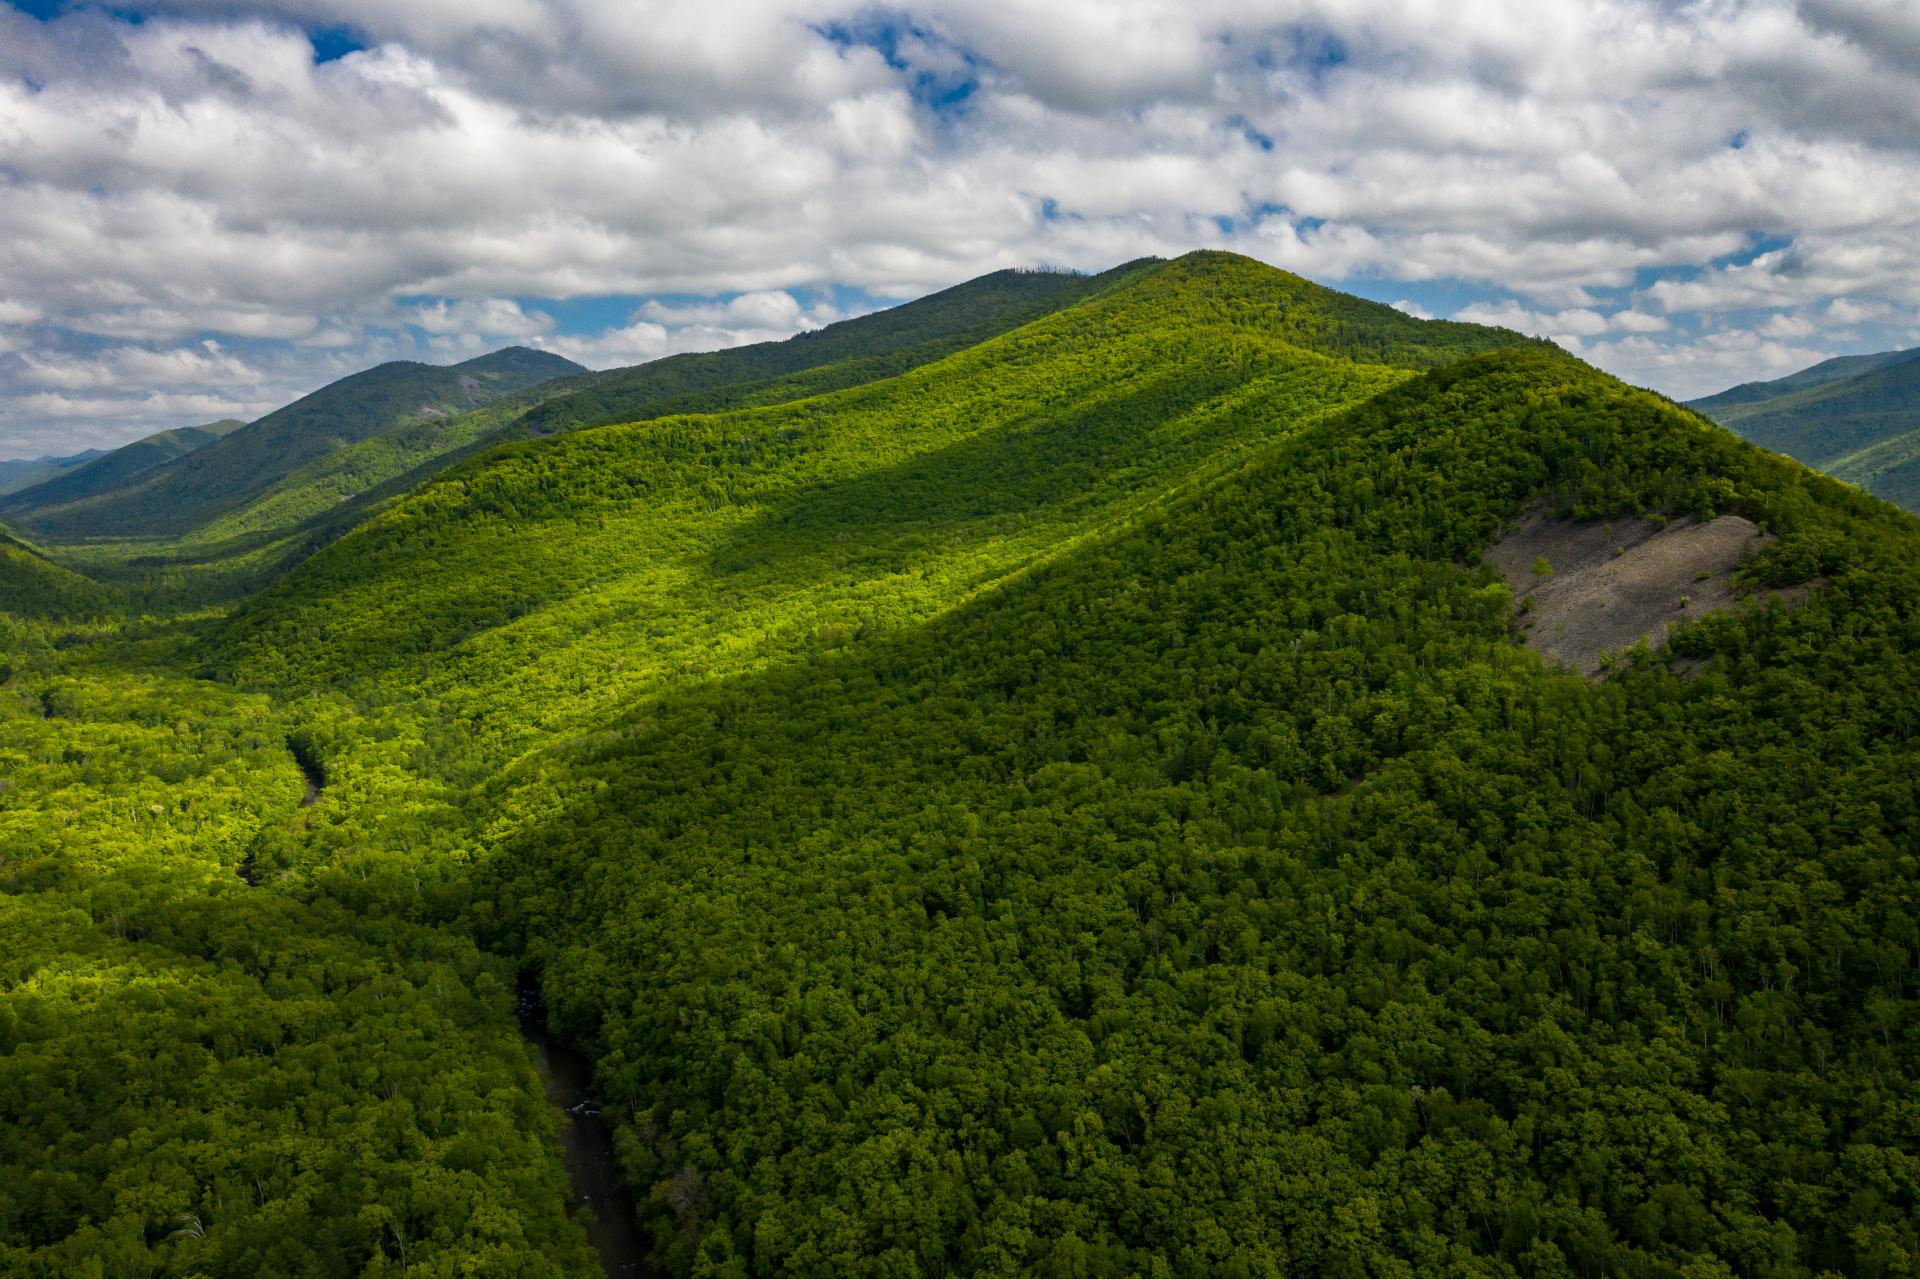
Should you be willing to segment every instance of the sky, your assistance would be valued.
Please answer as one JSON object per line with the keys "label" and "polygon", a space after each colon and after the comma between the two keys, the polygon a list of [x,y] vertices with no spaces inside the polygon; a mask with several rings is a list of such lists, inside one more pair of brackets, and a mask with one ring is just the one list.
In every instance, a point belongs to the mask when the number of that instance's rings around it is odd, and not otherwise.
{"label": "sky", "polygon": [[1920,5],[1903,0],[934,0],[877,5],[816,0],[160,0],[0,0],[0,458],[70,452],[221,417],[252,418],[347,373],[393,358],[446,363],[517,342],[600,367],[785,336],[1013,265],[1098,270],[1143,255],[1227,248],[1423,316],[1486,321],[1544,334],[1607,371],[1682,399],[1789,372],[1834,354],[1920,345]]}

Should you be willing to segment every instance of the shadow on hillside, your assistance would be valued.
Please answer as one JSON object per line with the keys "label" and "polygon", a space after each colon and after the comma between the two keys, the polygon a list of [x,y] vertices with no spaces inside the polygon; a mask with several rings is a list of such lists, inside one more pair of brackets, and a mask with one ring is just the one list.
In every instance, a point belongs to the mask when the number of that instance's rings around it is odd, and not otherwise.
{"label": "shadow on hillside", "polygon": [[1248,385],[1246,372],[1225,370],[1201,379],[1186,368],[1139,382],[1069,409],[1043,407],[1007,425],[860,475],[803,488],[771,499],[762,514],[737,528],[707,556],[706,569],[717,577],[790,579],[797,573],[855,569],[871,576],[900,571],[977,536],[1014,531],[1032,517],[1054,524],[1071,522],[1103,502],[1150,497],[1160,489],[1151,474],[1176,458],[1199,458],[1248,425],[1243,414],[1203,412],[1206,405]]}

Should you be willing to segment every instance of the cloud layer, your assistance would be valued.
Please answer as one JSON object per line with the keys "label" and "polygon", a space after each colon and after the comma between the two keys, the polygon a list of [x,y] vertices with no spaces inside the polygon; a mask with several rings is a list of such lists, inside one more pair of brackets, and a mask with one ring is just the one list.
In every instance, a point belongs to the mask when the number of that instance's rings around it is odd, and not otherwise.
{"label": "cloud layer", "polygon": [[[0,455],[108,443],[192,417],[252,413],[379,358],[449,358],[514,340],[604,365],[778,335],[1010,264],[1100,268],[1133,256],[1221,245],[1427,313],[1496,320],[1554,336],[1602,366],[1684,396],[1783,371],[1837,350],[1920,340],[1920,22],[1902,0],[1596,0],[1547,6],[1528,0],[938,0],[881,8],[829,0],[379,0],[169,0],[139,14],[78,7],[49,22],[0,7]],[[320,63],[309,33],[344,29],[364,48]]]}

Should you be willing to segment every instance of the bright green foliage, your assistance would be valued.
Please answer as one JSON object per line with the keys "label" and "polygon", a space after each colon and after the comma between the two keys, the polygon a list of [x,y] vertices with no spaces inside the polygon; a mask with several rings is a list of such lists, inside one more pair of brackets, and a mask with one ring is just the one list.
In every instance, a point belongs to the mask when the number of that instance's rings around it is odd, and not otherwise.
{"label": "bright green foliage", "polygon": [[64,546],[60,554],[75,566],[123,591],[134,606],[145,609],[227,602],[253,590],[351,529],[452,463],[505,442],[592,425],[784,402],[890,377],[948,355],[1096,293],[1149,266],[1139,262],[1095,277],[1043,272],[999,272],[919,300],[778,342],[660,360],[633,368],[554,378],[455,417],[427,416],[321,454],[244,503],[179,536]]}
{"label": "bright green foliage", "polygon": [[1910,510],[1920,510],[1920,349],[1831,360],[1774,383],[1747,384],[1691,404],[1754,442],[1789,455]]}
{"label": "bright green foliage", "polygon": [[795,335],[789,339],[716,352],[681,355],[592,376],[579,389],[529,411],[504,439],[549,434],[583,427],[782,402],[893,376],[1017,328],[1153,268],[1157,260],[1147,259],[1091,277],[1065,273],[1000,271],[888,310]]}
{"label": "bright green foliage", "polygon": [[25,619],[58,619],[102,617],[110,610],[108,593],[90,580],[49,561],[37,551],[0,529],[0,614]]}
{"label": "bright green foliage", "polygon": [[[496,798],[494,889],[478,891],[472,916],[508,946],[545,958],[547,990],[569,1026],[597,1045],[612,1097],[643,1112],[628,1158],[676,1274],[1905,1274],[1916,1251],[1916,886],[1920,561],[1910,525],[1562,357],[1508,353],[1458,364],[1288,438],[1236,477],[924,628],[666,698],[610,740],[519,771]],[[1794,545],[1831,530],[1850,548],[1808,605],[1703,626],[1681,646],[1712,665],[1690,682],[1649,661],[1602,685],[1550,671],[1508,640],[1509,594],[1490,574],[1457,566],[1536,499],[1569,513],[1700,510],[1727,495]]]}
{"label": "bright green foliage", "polygon": [[[560,1033],[589,1048],[660,1263],[675,1275],[1104,1275],[1871,1276],[1913,1274],[1920,1254],[1920,1025],[1916,1025],[1920,531],[1908,517],[1514,333],[1416,321],[1224,254],[1136,268],[1031,323],[879,381],[827,364],[783,382],[707,386],[729,408],[524,440],[468,458],[320,552],[227,618],[170,618],[104,636],[15,628],[0,829],[22,837],[1,863],[0,999],[37,1011],[7,1074],[0,1222],[1,1271],[351,1274],[409,1263],[428,1273],[583,1273],[542,1106],[503,1005],[512,965],[537,966]],[[1778,536],[1742,578],[1809,589],[1804,603],[1706,619],[1594,682],[1550,667],[1511,640],[1512,597],[1478,552],[1534,506],[1579,519],[1741,513]],[[326,775],[321,802],[303,811],[292,747]],[[260,1148],[302,1172],[246,1194]]]}
{"label": "bright green foliage", "polygon": [[58,475],[8,496],[0,505],[0,512],[33,510],[60,506],[125,487],[147,471],[211,443],[245,425],[238,420],[228,419],[196,427],[185,427],[156,433],[62,471]]}
{"label": "bright green foliage", "polygon": [[564,1214],[565,1186],[550,1153],[554,1126],[506,1008],[514,970],[453,935],[350,907],[338,897],[300,898],[243,883],[242,866],[263,879],[279,849],[303,843],[326,809],[299,810],[302,785],[270,703],[147,669],[141,652],[104,639],[110,661],[88,660],[61,635],[12,624],[4,632],[9,661],[0,691],[0,1270],[18,1276],[153,1274],[241,1276],[431,1274],[580,1275],[593,1265],[581,1234]]}
{"label": "bright green foliage", "polygon": [[579,370],[579,366],[549,353],[510,348],[448,368],[396,361],[341,380],[212,443],[134,477],[121,487],[71,500],[54,491],[43,501],[27,501],[28,494],[15,495],[7,507],[14,520],[50,538],[181,535],[257,498],[284,477],[334,450],[423,419],[454,416],[514,391]]}
{"label": "bright green foliage", "polygon": [[[1275,338],[1341,330],[1312,316],[1314,305],[1337,309],[1339,296],[1229,255],[1194,255],[1031,325],[895,379],[771,408],[602,429],[502,448],[451,472],[304,565],[240,612],[224,664],[246,682],[282,685],[350,681],[369,694],[404,676],[412,696],[433,695],[496,762],[548,732],[583,723],[680,671],[725,672],[928,615],[1135,512],[1143,502],[1200,482],[1301,423],[1366,398],[1408,375],[1406,370],[1344,361]],[[1524,341],[1513,334],[1469,325],[1431,325],[1406,354],[1425,359]],[[1261,280],[1307,300],[1282,312],[1258,302]],[[1390,324],[1418,324],[1382,306]]]}
{"label": "bright green foliage", "polygon": [[340,536],[387,500],[409,491],[455,461],[505,442],[594,425],[787,401],[884,378],[965,348],[1095,292],[1129,267],[1100,277],[1004,271],[909,304],[789,339],[716,352],[672,357],[631,368],[554,379],[453,419],[421,421],[330,453],[292,474],[247,507],[212,522],[191,541],[207,545],[302,524],[290,542],[288,563]]}

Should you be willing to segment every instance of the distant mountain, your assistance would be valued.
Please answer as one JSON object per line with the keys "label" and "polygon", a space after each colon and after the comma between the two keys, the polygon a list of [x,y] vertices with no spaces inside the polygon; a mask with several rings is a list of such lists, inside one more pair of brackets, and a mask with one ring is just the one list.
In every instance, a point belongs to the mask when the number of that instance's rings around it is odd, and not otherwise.
{"label": "distant mountain", "polygon": [[711,352],[686,354],[592,375],[575,388],[524,414],[503,437],[536,436],[589,426],[779,402],[893,376],[1030,322],[1079,301],[1155,263],[1145,259],[1090,276],[1069,273],[1005,270],[986,275],[909,303],[775,341]]}
{"label": "distant mountain", "polygon": [[17,459],[0,461],[0,496],[18,491],[74,468],[105,454],[106,450],[88,449],[75,454],[63,456],[47,456],[31,459]]}
{"label": "distant mountain", "polygon": [[1907,350],[1831,359],[1776,381],[1744,384],[1688,405],[1762,446],[1776,450],[1911,510],[1920,510],[1920,347]]}
{"label": "distant mountain", "polygon": [[261,538],[293,533],[287,552],[264,568],[302,558],[454,462],[502,443],[593,426],[786,402],[887,378],[937,360],[1096,294],[1154,262],[1144,260],[1094,276],[1012,270],[996,272],[915,301],[781,340],[716,351],[675,356],[640,365],[555,379],[502,398],[457,418],[421,420],[328,453],[286,476],[257,497],[194,530],[194,543],[251,548]]}
{"label": "distant mountain", "polygon": [[[535,417],[562,431],[608,413],[619,423],[499,446],[453,466],[297,569],[242,610],[235,635],[267,636],[268,662],[311,661],[298,678],[316,680],[367,671],[551,606],[556,636],[607,631],[593,600],[623,572],[649,593],[676,575],[651,556],[660,540],[686,540],[718,511],[768,502],[762,487],[794,484],[813,467],[875,469],[891,458],[903,467],[891,485],[872,480],[849,489],[847,501],[908,502],[932,528],[962,527],[984,511],[1039,522],[1044,511],[1081,530],[1176,482],[1204,456],[1226,459],[1300,420],[1367,397],[1417,371],[1498,347],[1552,348],[1507,330],[1416,319],[1228,254],[1130,264],[1093,278],[1001,274],[806,338],[603,375],[506,426],[524,434]],[[859,351],[845,330],[856,327],[894,350],[757,381],[724,382],[722,370],[761,372],[793,350]],[[1216,403],[1216,396],[1264,377],[1278,382],[1285,416],[1246,416]],[[777,526],[764,538],[725,543],[723,574],[743,571],[790,533]],[[951,356],[867,381],[860,374],[952,341],[967,343]],[[1040,303],[1051,311],[983,341],[906,334],[971,334]],[[278,637],[291,632],[329,639],[296,658]],[[648,422],[665,404],[705,410],[703,416]],[[567,620],[580,588],[577,603],[593,620]],[[1009,310],[981,304],[1020,297]]]}
{"label": "distant mountain", "polygon": [[118,486],[70,500],[56,492],[44,500],[22,501],[19,494],[3,508],[11,518],[52,540],[69,540],[105,536],[153,537],[185,534],[253,500],[296,471],[333,452],[411,424],[451,419],[531,385],[583,371],[582,367],[555,354],[514,347],[449,367],[395,361],[339,380],[212,443],[135,474]]}
{"label": "distant mountain", "polygon": [[0,501],[0,511],[24,511],[61,506],[124,487],[155,468],[224,437],[245,424],[237,419],[227,419],[201,426],[177,428],[151,435],[106,453],[97,453],[88,461],[62,470],[57,476],[26,487]]}
{"label": "distant mountain", "polygon": [[[726,378],[597,407],[628,420],[516,439],[348,500],[355,526],[232,609],[151,609],[122,629],[0,623],[0,1129],[0,1275],[594,1274],[559,1135],[610,1143],[631,1200],[596,1181],[598,1220],[638,1234],[603,1269],[675,1275],[1894,1276],[1920,1255],[1913,1105],[1920,1069],[1914,900],[1920,897],[1920,528],[1911,517],[1517,332],[1405,317],[1232,254],[1202,253],[1137,268],[1036,319],[878,379],[899,350],[767,374],[757,352]],[[548,1093],[519,1033],[591,1057],[593,1106]],[[60,548],[79,566],[171,554],[159,574],[200,574],[225,551],[151,543]],[[473,442],[557,400],[548,384],[446,424]],[[418,421],[303,464],[369,451],[438,447]],[[270,500],[324,491],[317,470]]]}

